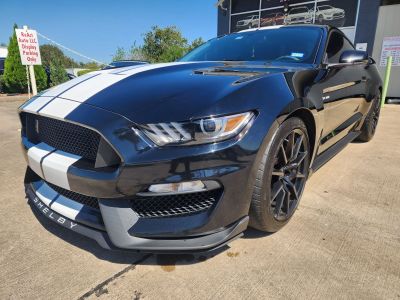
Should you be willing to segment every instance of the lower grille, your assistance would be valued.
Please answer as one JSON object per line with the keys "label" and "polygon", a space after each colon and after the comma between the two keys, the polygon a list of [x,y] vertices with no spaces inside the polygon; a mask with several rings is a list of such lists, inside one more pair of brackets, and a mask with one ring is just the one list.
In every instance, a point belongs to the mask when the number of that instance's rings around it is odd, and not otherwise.
{"label": "lower grille", "polygon": [[135,196],[131,201],[132,209],[137,213],[139,217],[145,218],[160,217],[170,217],[188,215],[201,212],[209,209],[218,201],[222,194],[222,189],[216,189],[216,190],[192,193],[160,196]]}
{"label": "lower grille", "polygon": [[[157,196],[135,196],[130,199],[132,209],[137,213],[139,217],[144,218],[176,217],[198,213],[210,209],[220,199],[223,190],[221,188],[216,190],[184,194]],[[100,210],[98,200],[98,198],[84,195],[64,189],[53,184],[46,182],[54,191],[67,198],[92,208],[96,210]]]}
{"label": "lower grille", "polygon": [[100,210],[97,198],[83,195],[72,191],[67,190],[57,186],[50,183],[47,183],[51,188],[61,195],[67,198],[97,210]]}

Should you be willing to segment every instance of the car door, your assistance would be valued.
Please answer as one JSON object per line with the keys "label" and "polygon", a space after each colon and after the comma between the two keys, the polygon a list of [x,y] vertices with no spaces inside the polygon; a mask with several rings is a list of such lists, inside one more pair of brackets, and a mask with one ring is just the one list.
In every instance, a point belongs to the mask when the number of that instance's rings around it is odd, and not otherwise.
{"label": "car door", "polygon": [[343,52],[347,50],[354,50],[353,46],[341,32],[333,29],[330,33],[325,54],[325,63],[326,67],[325,74],[320,82],[322,97],[324,108],[324,127],[321,141],[319,149],[319,153],[324,151],[349,133],[357,122],[363,117],[361,111],[364,111],[364,106],[368,105],[365,98],[366,90],[366,74],[365,69],[368,64],[360,63],[348,64],[344,63],[340,63],[340,58]]}

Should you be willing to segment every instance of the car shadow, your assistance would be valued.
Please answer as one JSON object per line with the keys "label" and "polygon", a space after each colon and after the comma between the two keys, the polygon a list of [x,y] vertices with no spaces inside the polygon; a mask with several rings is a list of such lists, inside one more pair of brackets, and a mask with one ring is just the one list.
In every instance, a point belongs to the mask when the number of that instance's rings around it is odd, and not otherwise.
{"label": "car shadow", "polygon": [[244,233],[244,234],[242,238],[245,239],[257,239],[270,236],[271,235],[275,233],[269,233],[260,231],[249,227]]}

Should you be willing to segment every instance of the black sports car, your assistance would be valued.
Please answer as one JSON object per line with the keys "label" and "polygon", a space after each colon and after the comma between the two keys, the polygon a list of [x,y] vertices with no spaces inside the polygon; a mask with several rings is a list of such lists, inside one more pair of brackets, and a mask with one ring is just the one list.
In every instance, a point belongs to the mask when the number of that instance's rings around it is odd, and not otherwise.
{"label": "black sports car", "polygon": [[240,236],[249,225],[262,231],[275,232],[288,222],[297,208],[308,177],[354,139],[366,142],[373,137],[379,117],[381,81],[373,60],[364,52],[356,51],[351,43],[338,29],[325,26],[303,25],[245,31],[212,39],[174,63],[152,64],[92,72],[37,95],[19,108],[22,127],[22,142],[28,165],[25,180],[27,195],[32,206],[54,222],[94,239],[104,248],[121,248],[157,252],[182,252],[214,249]]}

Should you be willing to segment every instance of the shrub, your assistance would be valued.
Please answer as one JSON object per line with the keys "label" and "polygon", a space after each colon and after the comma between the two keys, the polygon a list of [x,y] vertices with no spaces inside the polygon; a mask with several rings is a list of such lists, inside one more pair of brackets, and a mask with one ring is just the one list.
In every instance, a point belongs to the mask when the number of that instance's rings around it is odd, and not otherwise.
{"label": "shrub", "polygon": [[69,79],[65,70],[61,63],[57,61],[50,63],[50,86],[55,86],[65,82],[69,80]]}
{"label": "shrub", "polygon": [[98,70],[96,69],[84,69],[86,70],[82,70],[78,71],[77,75],[79,76],[83,76],[82,75]]}

